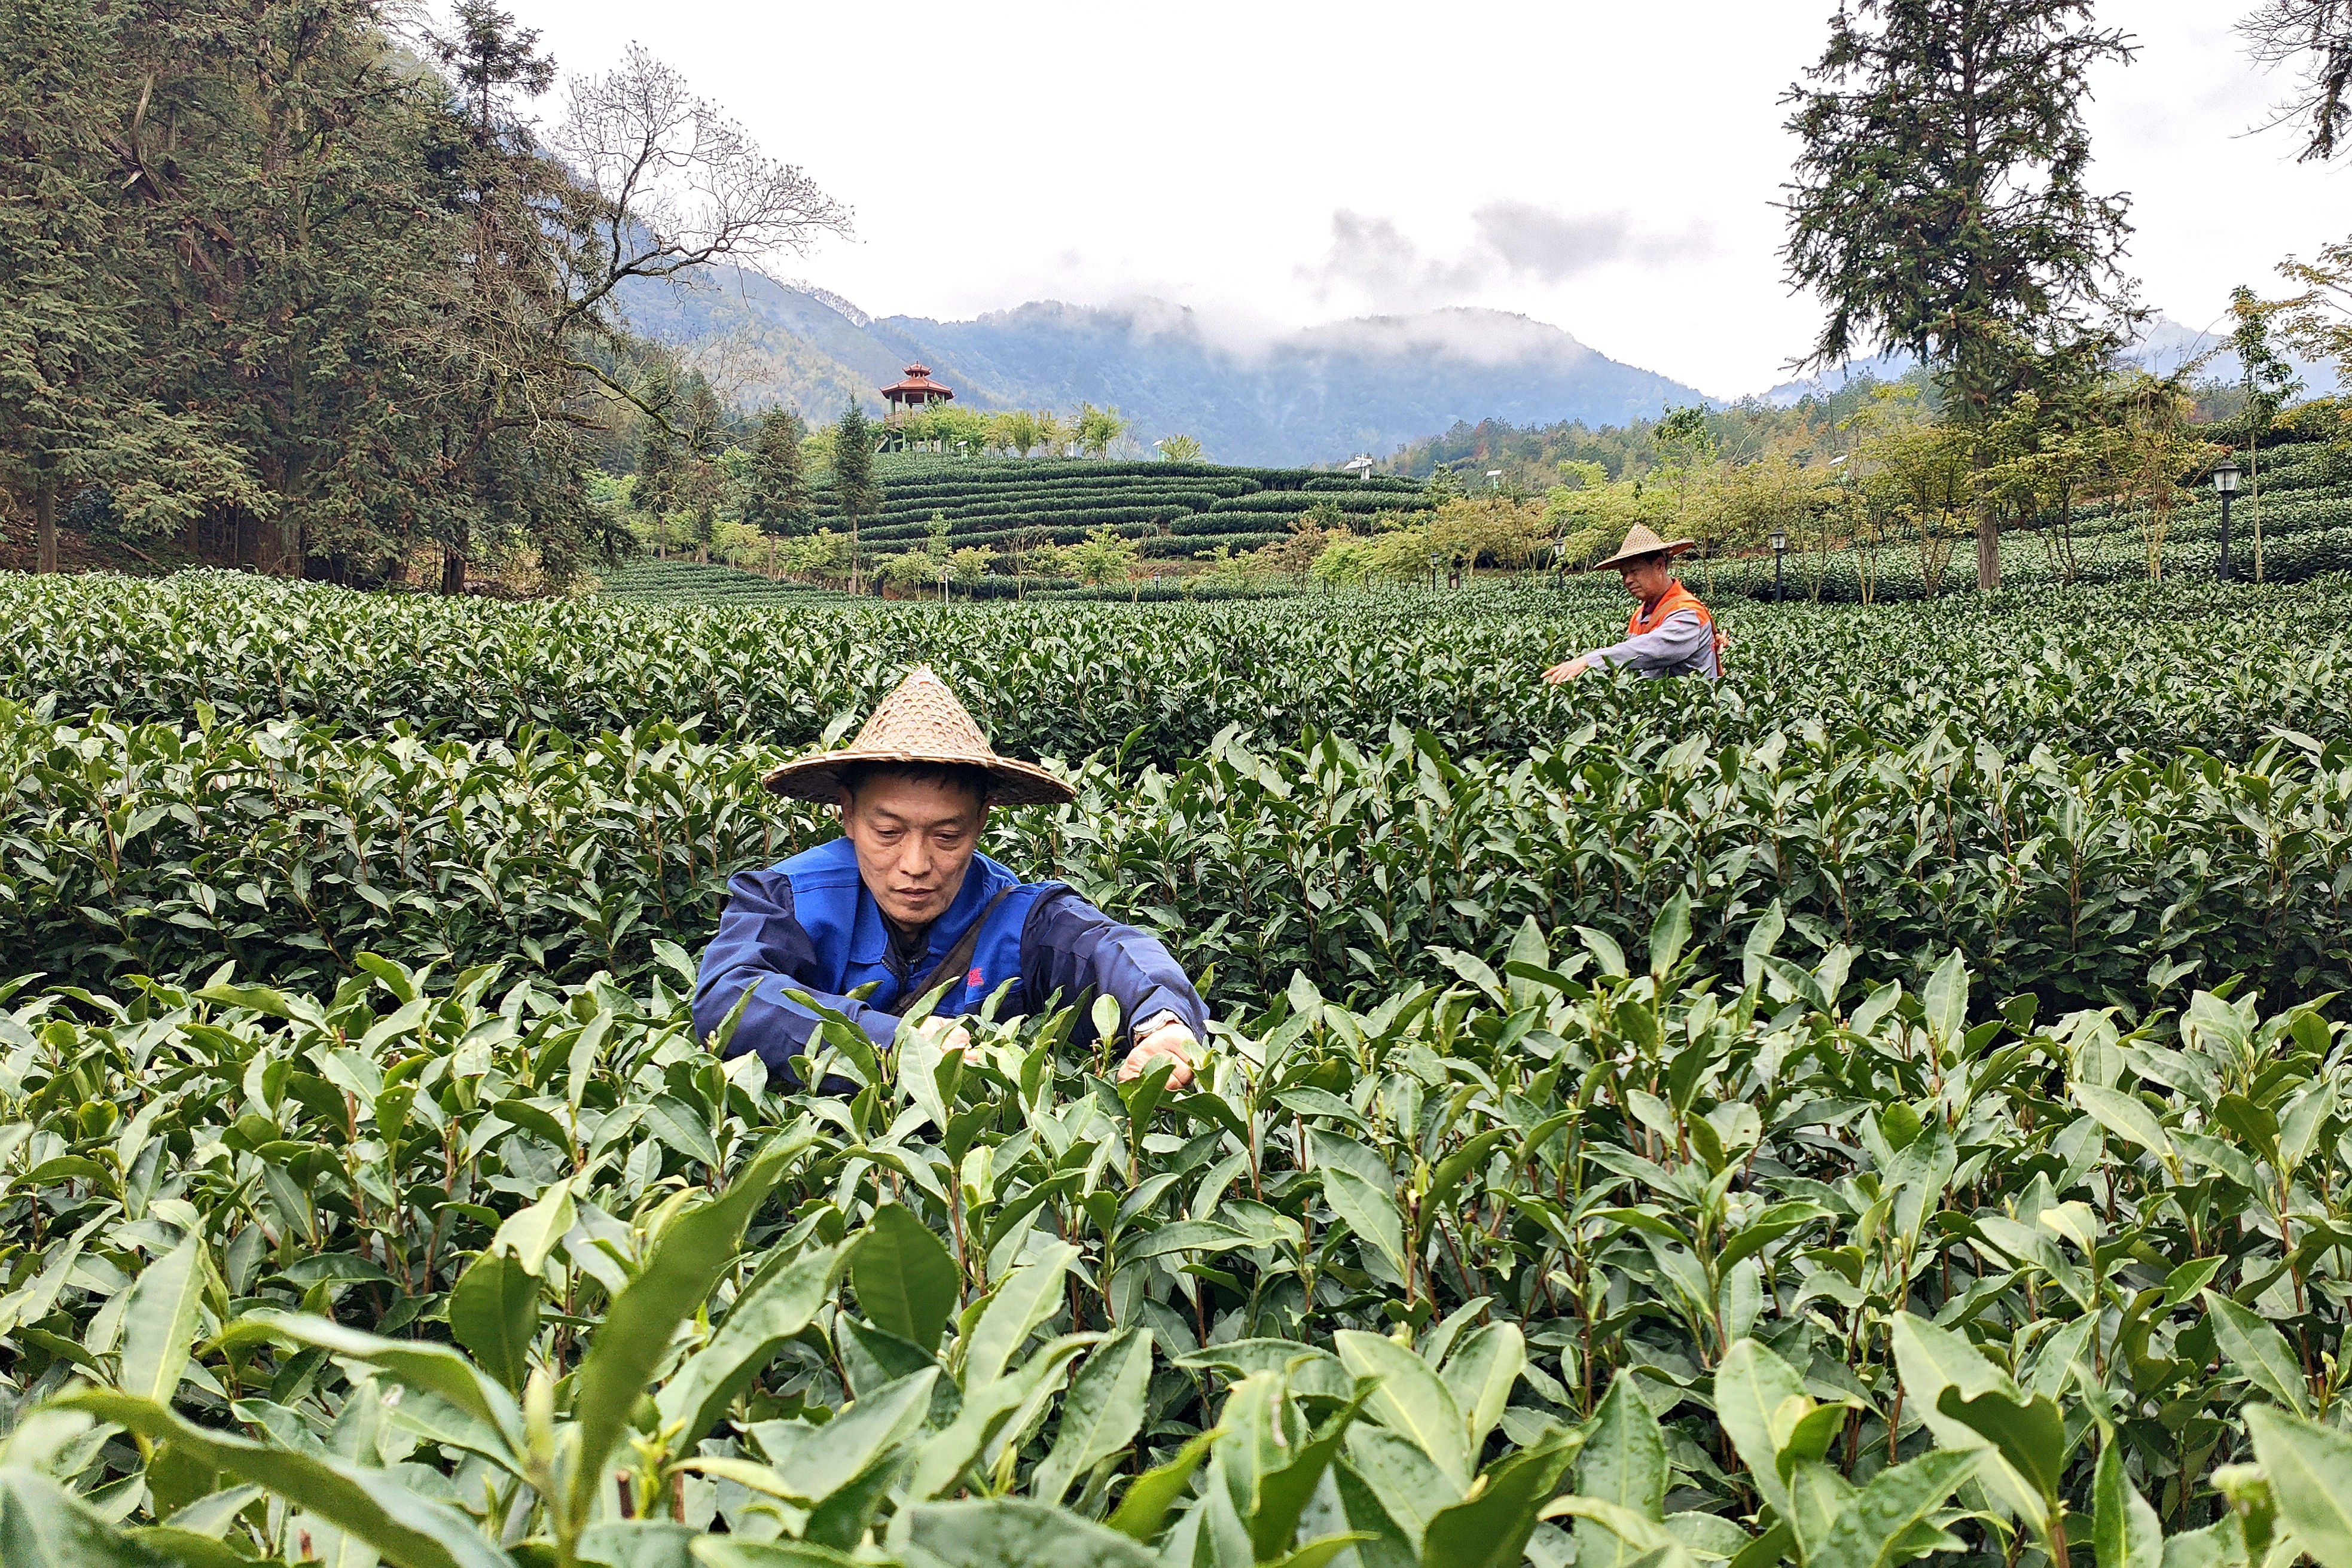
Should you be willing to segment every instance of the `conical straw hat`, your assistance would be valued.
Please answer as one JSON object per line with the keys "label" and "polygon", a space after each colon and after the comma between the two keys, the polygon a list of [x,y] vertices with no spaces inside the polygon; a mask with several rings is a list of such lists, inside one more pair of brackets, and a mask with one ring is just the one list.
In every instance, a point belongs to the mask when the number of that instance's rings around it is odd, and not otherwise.
{"label": "conical straw hat", "polygon": [[765,788],[791,797],[830,805],[841,800],[844,767],[863,763],[932,763],[970,766],[984,772],[990,780],[988,801],[1009,805],[1066,803],[1076,798],[1075,789],[1043,768],[996,754],[974,721],[950,690],[928,667],[919,667],[878,704],[847,748],[812,753],[782,765],[764,777]]}
{"label": "conical straw hat", "polygon": [[1619,552],[1592,567],[1596,571],[1612,569],[1632,560],[1663,552],[1677,554],[1694,548],[1696,542],[1689,540],[1666,541],[1644,524],[1636,523],[1632,528]]}

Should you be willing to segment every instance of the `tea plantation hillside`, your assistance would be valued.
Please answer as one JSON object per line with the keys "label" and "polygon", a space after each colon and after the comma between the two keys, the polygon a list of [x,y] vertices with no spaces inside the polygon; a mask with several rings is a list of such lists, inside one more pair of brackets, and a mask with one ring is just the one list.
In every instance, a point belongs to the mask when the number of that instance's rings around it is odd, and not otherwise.
{"label": "tea plantation hillside", "polygon": [[[1239,553],[1285,537],[1292,521],[1320,502],[1334,505],[1354,531],[1371,532],[1375,513],[1412,511],[1425,504],[1418,481],[1386,476],[1362,478],[1307,469],[1228,468],[1210,464],[1063,459],[994,459],[886,455],[877,460],[887,502],[883,514],[861,526],[862,542],[887,552],[922,544],[933,516],[946,519],[952,547],[1074,543],[1104,525],[1139,543],[1146,559],[1184,560],[1223,545]],[[814,499],[820,519],[838,528],[830,483],[818,486]]]}

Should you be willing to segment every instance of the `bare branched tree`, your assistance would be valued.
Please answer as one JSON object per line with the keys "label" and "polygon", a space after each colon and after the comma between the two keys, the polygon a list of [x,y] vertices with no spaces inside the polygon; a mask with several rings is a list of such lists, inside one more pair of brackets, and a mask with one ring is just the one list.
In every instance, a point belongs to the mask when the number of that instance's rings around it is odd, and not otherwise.
{"label": "bare branched tree", "polygon": [[2252,58],[2268,67],[2290,66],[2295,73],[2294,94],[2279,107],[2273,124],[2299,124],[2307,139],[2301,161],[2329,161],[2343,148],[2352,129],[2352,0],[2265,0],[2236,26]]}
{"label": "bare branched tree", "polygon": [[770,160],[744,129],[689,89],[682,76],[633,43],[617,69],[572,82],[568,115],[551,141],[594,209],[587,215],[596,241],[576,252],[566,327],[608,320],[615,291],[631,279],[674,279],[700,267],[729,259],[753,260],[778,253],[804,254],[822,235],[849,233],[851,210],[824,193],[799,167]]}

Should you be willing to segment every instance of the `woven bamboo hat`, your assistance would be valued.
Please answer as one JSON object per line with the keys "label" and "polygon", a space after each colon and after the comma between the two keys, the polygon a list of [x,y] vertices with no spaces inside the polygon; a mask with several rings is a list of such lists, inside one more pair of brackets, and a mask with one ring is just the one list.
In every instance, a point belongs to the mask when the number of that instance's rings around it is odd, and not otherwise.
{"label": "woven bamboo hat", "polygon": [[843,797],[843,770],[856,763],[928,763],[968,766],[983,772],[990,780],[987,800],[992,804],[1013,805],[1066,803],[1076,798],[1076,789],[1039,766],[996,754],[971,715],[949,689],[928,667],[919,667],[878,704],[847,748],[812,753],[781,765],[762,779],[767,790],[795,798],[831,805]]}
{"label": "woven bamboo hat", "polygon": [[1596,564],[1592,570],[1608,570],[1643,556],[1663,552],[1677,555],[1696,547],[1696,542],[1689,540],[1667,541],[1643,524],[1636,523],[1632,528],[1619,552]]}

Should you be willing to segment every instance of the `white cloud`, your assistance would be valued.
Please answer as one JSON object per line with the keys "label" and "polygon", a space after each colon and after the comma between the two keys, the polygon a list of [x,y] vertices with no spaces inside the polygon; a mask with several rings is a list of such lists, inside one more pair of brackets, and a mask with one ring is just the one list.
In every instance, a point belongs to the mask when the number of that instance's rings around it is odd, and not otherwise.
{"label": "white cloud", "polygon": [[1443,256],[1426,251],[1391,218],[1341,208],[1332,213],[1330,247],[1318,262],[1297,269],[1318,300],[1355,300],[1375,310],[1424,309],[1454,303],[1525,280],[1543,285],[1560,285],[1612,264],[1634,263],[1651,267],[1699,261],[1712,252],[1704,225],[1673,236],[1644,233],[1629,212],[1573,214],[1514,199],[1488,201],[1470,215],[1474,236],[1468,243]]}
{"label": "white cloud", "polygon": [[[1779,201],[1793,153],[1780,96],[1819,53],[1832,0],[1701,0],[1674,16],[1610,0],[1460,0],[1441,11],[1384,0],[1200,1],[1187,9],[1050,7],[1006,28],[851,7],[781,7],[729,0],[652,11],[617,0],[507,0],[571,70],[603,68],[635,37],[856,211],[860,236],[792,266],[874,312],[964,317],[1045,298],[1105,306],[1152,296],[1192,308],[1202,331],[1236,343],[1352,312],[1478,305],[1558,323],[1600,351],[1728,396],[1770,385],[1808,345],[1821,312],[1782,283]],[[2100,73],[2092,117],[2099,185],[2132,193],[2137,230],[2130,263],[2148,302],[2192,326],[2218,316],[2234,282],[2269,283],[2277,258],[2345,236],[2351,170],[2297,165],[2287,132],[2248,134],[2286,87],[2247,64],[2210,0],[2111,0],[2103,14],[2139,35],[2139,62]]]}

